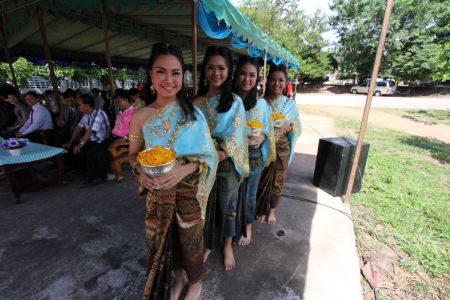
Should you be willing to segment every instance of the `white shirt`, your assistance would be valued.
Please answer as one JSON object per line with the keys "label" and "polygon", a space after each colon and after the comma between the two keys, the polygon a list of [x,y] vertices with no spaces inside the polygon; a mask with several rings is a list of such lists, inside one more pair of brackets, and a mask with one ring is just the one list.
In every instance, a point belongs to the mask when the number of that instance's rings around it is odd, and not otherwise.
{"label": "white shirt", "polygon": [[25,124],[20,128],[19,132],[25,135],[29,134],[38,130],[53,129],[53,122],[49,110],[42,105],[39,102],[32,106],[32,109]]}

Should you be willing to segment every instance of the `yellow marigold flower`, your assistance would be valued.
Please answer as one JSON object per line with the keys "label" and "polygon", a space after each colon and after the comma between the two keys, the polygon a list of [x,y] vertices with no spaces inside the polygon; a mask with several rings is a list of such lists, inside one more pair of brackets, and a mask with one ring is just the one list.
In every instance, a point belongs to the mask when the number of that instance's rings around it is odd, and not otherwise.
{"label": "yellow marigold flower", "polygon": [[272,119],[275,120],[280,120],[284,119],[284,115],[277,113],[275,113],[271,115]]}
{"label": "yellow marigold flower", "polygon": [[263,124],[261,122],[253,120],[250,120],[246,122],[247,127],[254,128],[263,128]]}
{"label": "yellow marigold flower", "polygon": [[138,155],[138,160],[140,164],[147,166],[157,166],[165,164],[175,159],[176,155],[175,151],[174,151],[170,149],[159,146],[158,146],[153,147],[153,148],[139,152]]}

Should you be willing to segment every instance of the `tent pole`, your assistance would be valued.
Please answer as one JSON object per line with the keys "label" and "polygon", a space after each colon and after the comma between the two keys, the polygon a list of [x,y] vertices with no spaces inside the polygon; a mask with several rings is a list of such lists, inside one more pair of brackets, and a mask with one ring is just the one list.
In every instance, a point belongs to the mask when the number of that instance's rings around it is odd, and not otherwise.
{"label": "tent pole", "polygon": [[263,86],[262,96],[263,95],[265,94],[265,91],[267,83],[266,76],[267,64],[267,53],[265,49],[264,52],[264,57],[263,74],[263,80],[266,81],[266,82]]}
{"label": "tent pole", "polygon": [[59,91],[57,83],[57,78],[55,74],[54,67],[49,46],[47,37],[46,30],[43,20],[43,15],[42,10],[38,8],[36,12],[38,24],[39,24],[39,28],[44,47],[44,51],[45,55],[47,61],[50,74],[50,79],[53,87],[53,91],[56,95],[56,99],[59,99]]}
{"label": "tent pole", "polygon": [[353,160],[352,167],[347,188],[346,187],[345,201],[344,203],[348,205],[350,201],[356,173],[358,166],[362,144],[367,125],[368,119],[377,77],[379,69],[381,63],[382,53],[384,46],[393,4],[393,0],[387,0],[383,22],[376,54],[375,59],[374,65],[371,77],[371,80],[367,97],[363,115],[360,127],[357,143]]}
{"label": "tent pole", "polygon": [[0,26],[3,42],[4,50],[6,59],[8,63],[12,76],[12,80],[18,95],[20,95],[20,91],[19,88],[15,74],[9,51],[7,44],[6,35],[3,26]]}
{"label": "tent pole", "polygon": [[107,22],[105,6],[105,0],[101,0],[100,3],[100,11],[102,27],[103,34],[104,38],[105,50],[106,59],[108,67],[108,71],[110,84],[110,96],[112,97],[115,87],[113,76],[111,58],[109,46],[109,41],[107,27]]}
{"label": "tent pole", "polygon": [[197,5],[194,1],[192,4],[192,72],[193,92],[193,96],[194,98],[197,93],[198,88],[197,77],[197,30],[196,9]]}

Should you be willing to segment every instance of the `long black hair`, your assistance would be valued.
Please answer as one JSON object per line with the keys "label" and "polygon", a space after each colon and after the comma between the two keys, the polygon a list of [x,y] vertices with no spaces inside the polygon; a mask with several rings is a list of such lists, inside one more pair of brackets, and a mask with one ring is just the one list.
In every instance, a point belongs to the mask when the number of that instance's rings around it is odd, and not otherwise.
{"label": "long black hair", "polygon": [[[265,94],[266,100],[269,95],[270,95],[269,80],[271,76],[274,72],[279,71],[283,73],[285,77],[286,85],[288,78],[286,68],[285,66],[281,65],[280,66],[272,65],[270,68],[267,78],[266,85],[266,89]],[[287,95],[286,91],[287,90],[283,91],[283,95]]]}
{"label": "long black hair", "polygon": [[[158,43],[153,45],[151,53],[149,58],[147,70],[147,83],[145,87],[144,96],[145,101],[147,105],[155,102],[157,98],[157,94],[156,90],[151,91],[152,84],[150,75],[150,71],[152,68],[157,58],[162,55],[171,55],[177,58],[180,63],[182,68],[182,73],[184,77],[184,60],[182,54],[182,50],[177,46],[171,45],[167,45],[163,43]],[[182,86],[180,90],[177,94],[177,98],[178,102],[182,109],[185,116],[186,120],[196,120],[194,107],[191,101],[188,100],[186,91],[184,85],[184,80],[182,80]]]}
{"label": "long black hair", "polygon": [[245,99],[242,99],[246,111],[250,110],[256,106],[257,100],[257,86],[259,79],[259,67],[257,59],[255,58],[250,57],[246,55],[244,55],[239,57],[238,62],[232,83],[233,89],[233,90],[236,94],[238,90],[237,82],[237,78],[239,73],[240,68],[246,64],[249,64],[254,65],[257,71],[256,73],[257,75],[256,82],[255,86],[251,89],[249,93]]}
{"label": "long black hair", "polygon": [[212,56],[222,56],[225,60],[228,70],[228,74],[227,78],[221,87],[221,93],[218,106],[216,108],[217,112],[220,113],[227,112],[231,108],[234,98],[233,99],[232,86],[233,62],[231,53],[228,48],[224,47],[209,46],[207,49],[203,60],[201,73],[200,76],[199,89],[198,93],[196,97],[201,96],[205,96],[209,89],[209,84],[206,80],[205,71],[206,73],[206,66]]}

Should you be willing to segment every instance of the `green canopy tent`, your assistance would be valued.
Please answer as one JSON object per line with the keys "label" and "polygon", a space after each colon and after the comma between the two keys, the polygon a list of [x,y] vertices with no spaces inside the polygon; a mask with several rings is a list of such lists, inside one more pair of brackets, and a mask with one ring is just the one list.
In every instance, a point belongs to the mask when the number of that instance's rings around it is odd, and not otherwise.
{"label": "green canopy tent", "polygon": [[[14,71],[11,61],[10,51],[15,55],[24,55],[41,54],[44,47],[53,85],[57,89],[50,52],[56,57],[77,59],[84,58],[90,60],[103,58],[106,53],[110,74],[111,88],[114,84],[112,78],[112,59],[117,62],[144,64],[153,44],[160,41],[177,44],[183,47],[186,61],[196,66],[204,48],[208,45],[236,46],[231,39],[213,39],[201,31],[197,32],[197,10],[202,4],[206,12],[215,14],[218,25],[223,22],[243,44],[248,43],[248,49],[255,48],[267,60],[269,55],[278,63],[298,67],[299,63],[290,53],[275,43],[244,16],[227,0],[130,0],[102,0],[98,1],[84,0],[2,0],[0,4],[0,38],[4,48],[5,55],[0,59],[9,63],[13,77]],[[372,73],[372,78],[368,93],[345,199],[346,203],[349,203],[372,99],[393,4],[393,0],[387,0],[385,14]],[[234,52],[245,53],[245,48],[238,47]],[[195,80],[197,67],[193,67]],[[197,52],[197,40],[201,51]]]}
{"label": "green canopy tent", "polygon": [[[149,0],[145,1],[135,0],[104,0],[100,1],[82,0],[73,1],[67,0],[9,0],[0,2],[1,36],[5,54],[0,60],[11,62],[13,58],[18,56],[33,57],[45,55],[52,75],[53,62],[58,60],[101,62],[107,61],[110,72],[111,88],[114,83],[112,79],[112,65],[145,65],[147,61],[152,45],[161,41],[181,46],[186,63],[196,65],[208,45],[227,46],[237,53],[248,53],[248,48],[253,49],[282,63],[292,66],[298,65],[298,61],[287,51],[275,43],[244,16],[227,0]],[[233,41],[229,37],[218,39],[208,36],[197,24],[197,13],[200,7],[205,12],[216,17],[217,26],[227,27],[237,37],[248,44],[247,48],[233,48]],[[56,77],[51,75],[52,83],[56,89]]]}

